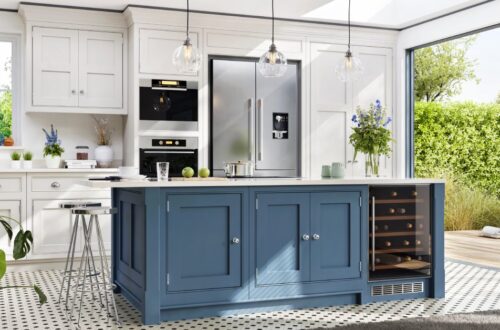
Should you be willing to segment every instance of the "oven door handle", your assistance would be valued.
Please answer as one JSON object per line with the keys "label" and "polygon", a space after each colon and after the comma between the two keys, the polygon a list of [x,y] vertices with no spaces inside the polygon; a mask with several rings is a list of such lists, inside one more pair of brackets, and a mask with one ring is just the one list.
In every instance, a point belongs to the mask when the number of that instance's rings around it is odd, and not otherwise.
{"label": "oven door handle", "polygon": [[195,151],[164,151],[158,150],[160,151],[142,151],[146,154],[195,154]]}

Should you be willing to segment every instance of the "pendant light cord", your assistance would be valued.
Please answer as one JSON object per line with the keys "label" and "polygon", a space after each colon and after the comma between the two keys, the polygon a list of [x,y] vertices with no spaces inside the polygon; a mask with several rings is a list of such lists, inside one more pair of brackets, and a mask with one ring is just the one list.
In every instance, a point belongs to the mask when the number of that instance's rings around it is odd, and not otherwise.
{"label": "pendant light cord", "polygon": [[189,40],[189,12],[190,14],[189,5],[189,0],[187,0],[187,17],[186,15],[187,19],[186,30],[186,35]]}
{"label": "pendant light cord", "polygon": [[351,0],[349,0],[348,3],[348,50],[350,53],[351,39],[351,5]]}
{"label": "pendant light cord", "polygon": [[274,44],[274,0],[272,0],[272,44]]}

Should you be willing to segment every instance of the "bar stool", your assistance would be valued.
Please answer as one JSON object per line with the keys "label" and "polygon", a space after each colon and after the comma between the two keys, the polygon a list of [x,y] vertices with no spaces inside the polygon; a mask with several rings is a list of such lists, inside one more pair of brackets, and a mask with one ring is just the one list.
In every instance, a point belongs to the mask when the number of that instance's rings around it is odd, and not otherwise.
{"label": "bar stool", "polygon": [[[72,284],[73,273],[77,271],[73,268],[74,262],[74,257],[75,253],[78,234],[80,217],[85,217],[82,215],[76,215],[74,219],[70,241],[62,279],[60,288],[59,295],[58,303],[61,303],[61,298],[62,298],[64,289],[66,288],[65,306],[68,310],[68,304],[70,288]],[[61,203],[59,208],[66,209],[82,208],[93,207],[101,207],[102,203],[94,202],[76,201],[78,202],[69,202]],[[95,266],[93,263],[93,269],[95,272]],[[86,230],[85,225],[83,229]]]}
{"label": "bar stool", "polygon": [[[94,301],[95,301],[94,293],[98,293],[101,306],[106,309],[108,317],[112,315],[110,311],[110,302],[113,309],[116,322],[120,325],[116,304],[113,293],[115,286],[111,281],[109,265],[105,253],[105,248],[98,216],[101,215],[108,215],[116,213],[116,209],[108,207],[89,207],[85,208],[75,208],[70,211],[76,216],[82,216],[85,237],[84,242],[84,246],[73,293],[71,311],[69,317],[72,321],[76,303],[79,303],[77,326],[79,326],[82,310],[83,302],[87,293],[91,293]],[[96,271],[95,266],[94,257],[92,251],[92,236],[94,229],[97,242],[98,257],[96,261],[100,266],[100,272]],[[96,277],[96,283],[92,282],[92,277]],[[101,294],[104,299],[105,307],[102,303]],[[85,216],[90,216],[87,224]],[[87,278],[89,278],[89,283],[86,282]],[[97,277],[101,277],[100,281]]]}

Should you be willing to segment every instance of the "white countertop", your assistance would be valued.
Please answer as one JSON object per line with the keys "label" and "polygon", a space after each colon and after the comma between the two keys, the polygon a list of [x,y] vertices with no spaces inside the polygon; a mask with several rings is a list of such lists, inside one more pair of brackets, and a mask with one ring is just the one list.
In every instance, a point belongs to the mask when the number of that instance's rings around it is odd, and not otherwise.
{"label": "white countertop", "polygon": [[0,174],[7,173],[58,173],[56,174],[63,173],[117,173],[119,169],[115,168],[106,168],[84,169],[72,169],[60,168],[54,169],[42,168],[24,169],[0,168]]}
{"label": "white countertop", "polygon": [[386,185],[409,184],[422,184],[443,183],[446,181],[439,179],[409,179],[387,178],[370,178],[360,177],[358,178],[330,179],[304,178],[253,178],[245,179],[209,178],[206,179],[196,178],[189,179],[175,178],[171,181],[124,180],[118,182],[102,181],[88,181],[87,184],[92,187],[99,188],[145,188],[149,187],[153,188],[162,187],[230,187],[261,186],[290,186],[313,185]]}

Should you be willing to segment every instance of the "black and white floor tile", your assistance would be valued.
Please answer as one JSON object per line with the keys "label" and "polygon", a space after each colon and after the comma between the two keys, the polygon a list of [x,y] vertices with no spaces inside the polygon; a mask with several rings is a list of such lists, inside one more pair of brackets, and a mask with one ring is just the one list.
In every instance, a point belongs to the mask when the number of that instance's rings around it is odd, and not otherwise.
{"label": "black and white floor tile", "polygon": [[[181,330],[222,330],[243,329],[247,330],[296,329],[304,329],[327,328],[356,323],[365,323],[406,318],[500,309],[500,271],[493,269],[452,261],[446,261],[446,298],[441,300],[425,299],[398,301],[336,307],[316,308],[277,312],[251,314],[226,317],[167,322],[154,326],[141,326],[139,313],[120,295],[116,295],[119,315],[122,322],[121,326],[117,325],[91,303],[84,305],[80,325],[82,329],[158,329]],[[37,298],[31,290],[0,290],[0,328],[9,330],[46,329],[54,330],[71,329],[64,310],[57,302],[60,275],[60,271],[9,272],[2,281],[2,285],[27,285],[35,282],[46,291],[49,302],[40,308],[37,302]]]}

